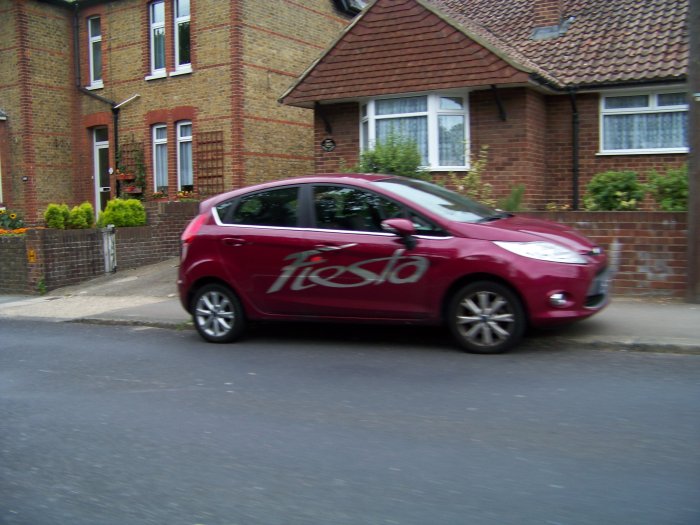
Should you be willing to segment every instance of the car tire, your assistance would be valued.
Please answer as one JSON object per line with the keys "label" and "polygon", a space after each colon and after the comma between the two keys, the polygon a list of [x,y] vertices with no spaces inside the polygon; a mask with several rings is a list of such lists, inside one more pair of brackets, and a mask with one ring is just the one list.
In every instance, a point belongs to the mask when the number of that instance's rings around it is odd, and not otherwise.
{"label": "car tire", "polygon": [[468,352],[482,354],[495,354],[505,352],[519,343],[526,327],[525,313],[519,297],[505,285],[490,281],[478,281],[463,287],[453,296],[448,309],[447,321],[456,342]]}
{"label": "car tire", "polygon": [[201,337],[207,341],[215,343],[231,343],[240,337],[245,327],[245,320],[241,304],[236,294],[229,287],[219,284],[208,284],[199,289],[192,298],[191,309],[194,325]]}

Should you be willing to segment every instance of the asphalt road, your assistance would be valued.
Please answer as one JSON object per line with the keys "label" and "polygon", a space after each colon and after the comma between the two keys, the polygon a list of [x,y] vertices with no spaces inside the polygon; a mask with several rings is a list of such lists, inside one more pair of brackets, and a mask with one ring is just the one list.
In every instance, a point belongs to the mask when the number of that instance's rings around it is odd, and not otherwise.
{"label": "asphalt road", "polygon": [[503,356],[477,356],[459,352],[436,331],[414,329],[351,327],[257,327],[243,343],[221,346],[202,343],[193,331],[2,320],[0,324],[0,523],[31,525],[133,524],[204,525],[389,524],[698,525],[700,517],[700,356],[525,347]]}

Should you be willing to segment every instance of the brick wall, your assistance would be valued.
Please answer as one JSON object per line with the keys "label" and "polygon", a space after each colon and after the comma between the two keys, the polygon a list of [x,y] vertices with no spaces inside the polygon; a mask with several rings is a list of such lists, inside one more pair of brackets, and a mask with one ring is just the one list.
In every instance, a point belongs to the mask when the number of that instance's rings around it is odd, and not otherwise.
{"label": "brick wall", "polygon": [[[315,159],[315,172],[320,173],[330,173],[348,169],[357,164],[359,160],[360,141],[359,132],[359,103],[347,103],[324,106],[315,112],[315,134],[313,148]],[[334,151],[326,151],[320,146],[324,139],[332,139],[336,145]],[[332,128],[330,134],[326,129],[326,123]]]}
{"label": "brick wall", "polygon": [[[594,175],[607,171],[636,171],[641,182],[645,182],[649,173],[654,170],[664,173],[671,167],[678,167],[687,161],[687,154],[645,155],[597,155],[600,148],[599,139],[599,96],[595,94],[576,95],[576,103],[580,116],[579,141],[580,177],[578,186],[582,204],[586,186]],[[571,99],[567,96],[547,96],[546,101],[547,106],[546,123],[547,137],[545,153],[547,165],[546,187],[548,188],[547,201],[558,205],[570,204],[573,192],[572,179],[572,112]],[[643,209],[654,210],[654,204],[648,196],[643,205]]]}
{"label": "brick wall", "polygon": [[658,296],[682,299],[685,293],[687,277],[687,213],[646,212],[531,212],[522,214],[567,224],[597,242],[608,252],[612,266],[616,271],[613,287],[613,294],[631,296]]}
{"label": "brick wall", "polygon": [[26,240],[24,236],[0,236],[0,259],[2,263],[0,266],[0,293],[5,294],[23,294],[35,292],[29,288],[28,273],[28,266],[26,248]]}
{"label": "brick wall", "polygon": [[[3,263],[0,278],[0,293],[37,293],[42,289],[49,290],[79,283],[105,273],[105,268],[102,231],[97,229],[76,230],[34,229],[19,237],[0,237],[0,252]],[[179,255],[180,235],[189,221],[197,212],[198,202],[154,203],[147,203],[148,225],[143,227],[117,228],[116,236],[117,268],[124,269],[153,263]]]}
{"label": "brick wall", "polygon": [[[607,251],[616,273],[612,292],[617,295],[673,298],[682,299],[685,293],[687,269],[687,219],[685,213],[641,212],[530,212],[525,215],[556,221],[571,226],[598,243]],[[104,273],[101,232],[97,230],[30,230],[25,237],[0,237],[0,252],[3,263],[0,275],[0,293],[37,293],[41,281],[48,290],[80,282]],[[148,203],[149,225],[144,227],[118,229],[116,235],[118,269],[126,269],[156,262],[179,255],[179,236],[188,222],[196,213],[198,203]],[[31,249],[34,253],[36,262],[28,263],[28,254]]]}

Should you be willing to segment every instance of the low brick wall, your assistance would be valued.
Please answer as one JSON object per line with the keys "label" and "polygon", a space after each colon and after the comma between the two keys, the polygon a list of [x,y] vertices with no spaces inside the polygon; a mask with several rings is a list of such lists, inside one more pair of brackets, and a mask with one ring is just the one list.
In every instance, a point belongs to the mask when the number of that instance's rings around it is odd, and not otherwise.
{"label": "low brick wall", "polygon": [[[607,250],[616,273],[612,292],[617,295],[683,298],[685,293],[687,269],[687,215],[683,213],[644,212],[529,212],[522,215],[552,220],[571,226],[598,243]],[[0,237],[0,293],[35,293],[77,283],[105,273],[101,230],[29,230],[24,237]],[[179,236],[187,223],[197,213],[197,203],[146,203],[149,226],[130,228],[118,228],[116,235],[117,269],[126,269],[153,263],[179,255]]]}
{"label": "low brick wall", "polygon": [[35,292],[29,288],[27,251],[25,236],[0,236],[0,293],[5,294],[23,294]]}
{"label": "low brick wall", "polygon": [[[24,236],[12,237],[0,236],[0,286],[0,294],[32,294],[78,283],[105,274],[105,267],[102,229],[73,230],[35,229],[27,231]],[[149,225],[141,227],[116,228],[116,246],[117,269],[125,269],[154,263],[179,255],[179,236],[189,221],[197,213],[198,203],[194,202],[173,203],[145,203]]]}
{"label": "low brick wall", "polygon": [[636,296],[655,296],[684,298],[687,284],[687,213],[652,212],[529,212],[522,214],[555,221],[571,226],[598,243],[608,252],[615,275],[612,288],[615,295]]}

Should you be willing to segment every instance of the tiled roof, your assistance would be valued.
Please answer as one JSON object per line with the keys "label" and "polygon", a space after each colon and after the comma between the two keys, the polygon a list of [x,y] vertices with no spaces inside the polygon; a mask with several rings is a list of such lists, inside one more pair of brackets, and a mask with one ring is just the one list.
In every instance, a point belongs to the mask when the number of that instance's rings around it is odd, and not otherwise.
{"label": "tiled roof", "polygon": [[565,33],[550,39],[533,40],[534,19],[533,4],[543,0],[422,0],[426,3],[434,6],[459,23],[464,23],[493,38],[497,45],[501,42],[521,55],[555,78],[561,86],[651,81],[683,78],[686,73],[688,57],[688,31],[686,27],[688,0],[560,0],[562,22],[569,20]]}
{"label": "tiled roof", "polygon": [[[685,79],[688,59],[687,0],[375,0],[282,98],[283,103],[308,106],[314,102],[456,87],[523,84],[530,78],[557,88],[622,84]],[[543,23],[542,13],[536,14],[536,7],[546,5],[555,14],[549,21],[563,30],[543,39],[533,39],[533,31]]]}

